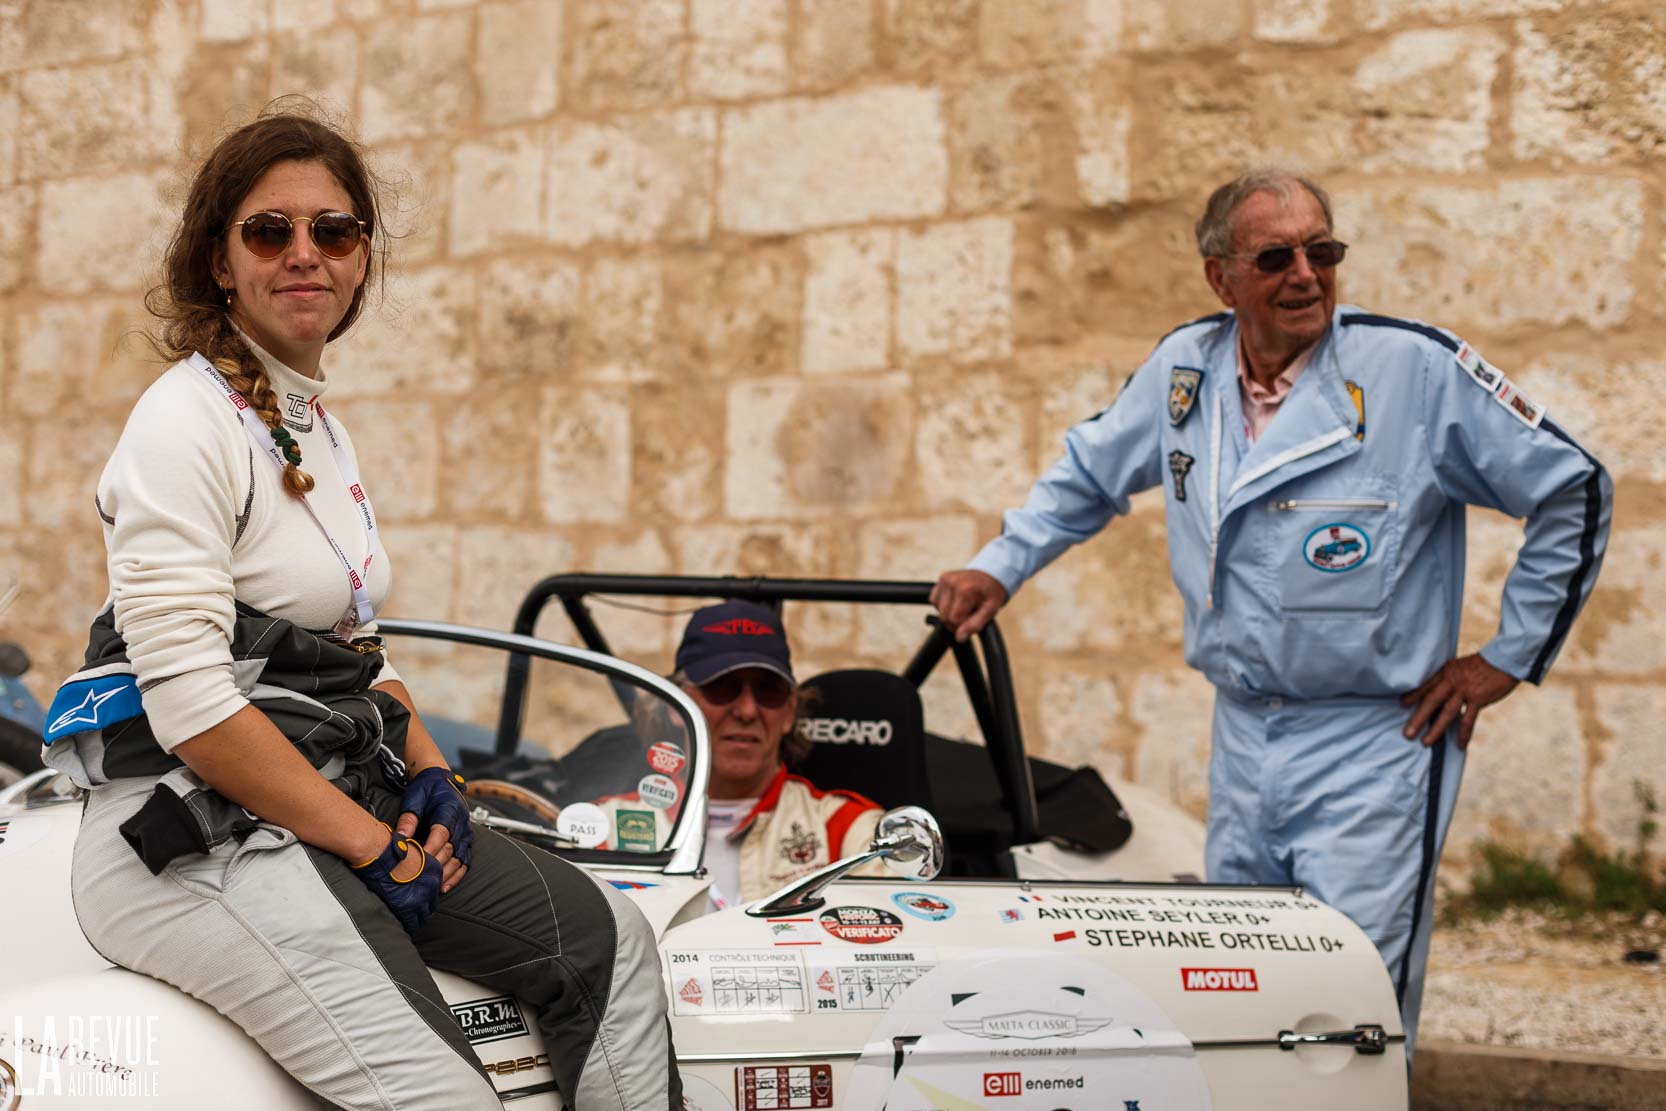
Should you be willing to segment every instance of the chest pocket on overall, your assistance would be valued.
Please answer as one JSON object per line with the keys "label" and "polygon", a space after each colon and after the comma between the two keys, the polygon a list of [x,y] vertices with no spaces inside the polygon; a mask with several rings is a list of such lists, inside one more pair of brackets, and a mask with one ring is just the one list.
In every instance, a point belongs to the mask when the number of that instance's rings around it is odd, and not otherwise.
{"label": "chest pocket on overall", "polygon": [[1294,615],[1311,616],[1375,610],[1387,600],[1393,581],[1398,545],[1397,505],[1392,495],[1310,495],[1276,494],[1268,504],[1273,520],[1269,531],[1274,547],[1269,554],[1277,573],[1280,610]]}

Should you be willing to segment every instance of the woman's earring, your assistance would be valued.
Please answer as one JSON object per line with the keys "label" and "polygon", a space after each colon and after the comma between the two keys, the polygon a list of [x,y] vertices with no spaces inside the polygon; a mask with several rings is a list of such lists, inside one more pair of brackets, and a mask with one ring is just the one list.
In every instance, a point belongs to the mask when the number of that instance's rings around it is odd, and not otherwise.
{"label": "woman's earring", "polygon": [[228,308],[232,306],[232,302],[233,286],[227,285],[221,287],[225,298],[226,304]]}

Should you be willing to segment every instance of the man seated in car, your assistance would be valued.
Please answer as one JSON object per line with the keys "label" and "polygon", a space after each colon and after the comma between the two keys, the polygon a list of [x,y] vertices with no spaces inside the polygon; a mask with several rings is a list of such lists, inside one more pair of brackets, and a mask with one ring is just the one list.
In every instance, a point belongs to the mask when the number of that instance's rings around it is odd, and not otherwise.
{"label": "man seated in car", "polygon": [[[674,678],[706,715],[712,751],[704,864],[713,879],[709,894],[713,909],[755,900],[839,858],[868,850],[882,809],[854,792],[821,790],[786,767],[808,753],[810,742],[795,731],[800,698],[781,617],[765,606],[743,601],[731,601],[697,610],[686,627],[676,655]],[[885,873],[877,861],[858,872]]]}

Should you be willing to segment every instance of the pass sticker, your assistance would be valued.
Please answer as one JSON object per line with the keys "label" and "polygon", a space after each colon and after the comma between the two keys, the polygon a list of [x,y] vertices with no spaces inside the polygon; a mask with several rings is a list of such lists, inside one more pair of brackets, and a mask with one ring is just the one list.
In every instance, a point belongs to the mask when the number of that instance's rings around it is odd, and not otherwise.
{"label": "pass sticker", "polygon": [[651,746],[647,752],[647,762],[657,772],[670,776],[677,775],[687,761],[681,748],[668,742],[659,742]]}
{"label": "pass sticker", "polygon": [[557,832],[566,837],[580,848],[594,848],[604,843],[608,836],[608,818],[604,811],[594,804],[581,802],[570,805],[562,809],[556,823]]}
{"label": "pass sticker", "polygon": [[667,776],[654,773],[643,777],[638,784],[637,793],[643,804],[658,809],[666,809],[677,803],[679,792],[677,784]]}
{"label": "pass sticker", "polygon": [[826,932],[843,941],[859,944],[879,944],[893,940],[902,934],[904,926],[899,917],[885,910],[862,906],[840,906],[823,911],[819,921]]}

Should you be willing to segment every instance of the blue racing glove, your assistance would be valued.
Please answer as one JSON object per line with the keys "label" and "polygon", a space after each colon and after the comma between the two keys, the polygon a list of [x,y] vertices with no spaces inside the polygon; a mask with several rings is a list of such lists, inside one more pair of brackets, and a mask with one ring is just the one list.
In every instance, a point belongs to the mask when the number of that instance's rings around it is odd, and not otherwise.
{"label": "blue racing glove", "polygon": [[400,811],[414,813],[418,820],[416,839],[426,843],[431,826],[438,825],[447,829],[455,858],[467,867],[471,862],[473,836],[467,801],[462,793],[465,784],[462,776],[443,767],[435,766],[423,770],[408,781],[401,796]]}
{"label": "blue racing glove", "polygon": [[[426,854],[419,843],[411,839],[391,835],[389,843],[377,857],[353,867],[354,873],[389,907],[406,931],[413,934],[422,928],[431,916],[439,898],[443,870],[441,865]],[[409,880],[397,880],[392,874],[402,863],[412,848],[422,857],[422,869]]]}

